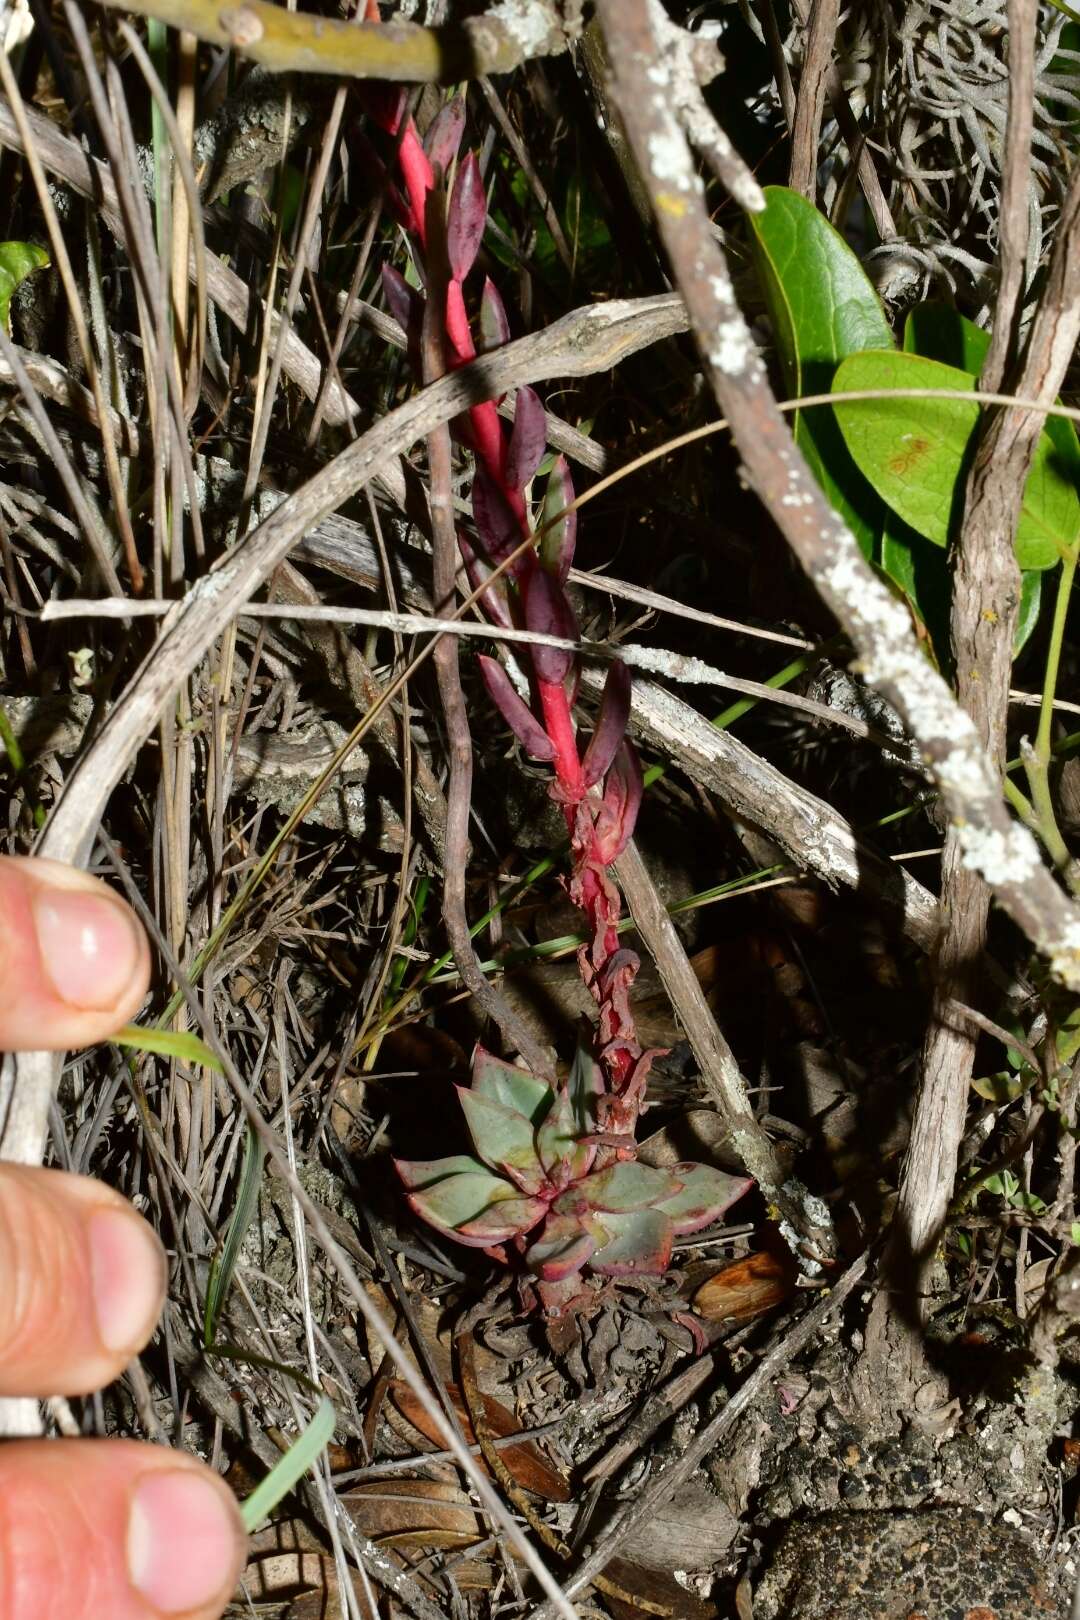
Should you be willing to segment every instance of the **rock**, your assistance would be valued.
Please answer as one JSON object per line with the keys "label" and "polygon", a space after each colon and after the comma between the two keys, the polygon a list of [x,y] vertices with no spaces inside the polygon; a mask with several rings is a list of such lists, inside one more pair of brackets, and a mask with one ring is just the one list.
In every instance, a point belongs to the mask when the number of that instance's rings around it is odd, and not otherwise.
{"label": "rock", "polygon": [[1066,1612],[1049,1571],[1030,1541],[961,1509],[915,1513],[859,1512],[830,1514],[813,1520],[791,1522],[754,1597],[753,1620],[942,1620],[1063,1620]]}

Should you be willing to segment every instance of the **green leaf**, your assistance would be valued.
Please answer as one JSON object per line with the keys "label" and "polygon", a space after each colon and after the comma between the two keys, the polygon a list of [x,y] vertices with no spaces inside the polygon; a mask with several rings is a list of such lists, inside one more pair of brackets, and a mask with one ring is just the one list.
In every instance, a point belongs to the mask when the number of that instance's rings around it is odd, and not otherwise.
{"label": "green leaf", "polygon": [[[905,324],[904,350],[941,362],[973,376],[980,374],[991,344],[991,334],[948,305],[930,302],[915,307],[909,314]],[[1080,444],[1074,423],[1062,417],[1049,417],[1043,430],[1058,454],[1062,475],[1071,476],[1075,487],[1080,484]]]}
{"label": "green leaf", "polygon": [[313,1465],[333,1435],[335,1423],[335,1409],[329,1399],[324,1398],[312,1419],[293,1444],[240,1507],[241,1516],[247,1533],[252,1534],[273,1511],[282,1498],[288,1494]]}
{"label": "green leaf", "polygon": [[[839,403],[833,408],[848,447],[863,474],[893,511],[920,534],[942,547],[948,543],[963,492],[964,478],[981,407],[956,399],[886,399]],[[1080,504],[1075,483],[1048,432],[1041,435],[1025,490],[1015,549],[1022,569],[1053,567],[1080,536]],[[919,356],[891,351],[869,351],[849,357],[837,368],[833,391],[921,388],[937,390],[971,390],[976,382],[973,375]]]}
{"label": "green leaf", "polygon": [[606,1240],[588,1262],[590,1269],[604,1275],[658,1274],[664,1272],[670,1262],[674,1236],[673,1224],[666,1215],[655,1209],[643,1209],[628,1213],[604,1213],[593,1218],[592,1227],[600,1231]]}
{"label": "green leaf", "polygon": [[515,1108],[508,1107],[477,1092],[458,1087],[458,1094],[476,1152],[487,1164],[510,1175],[524,1191],[531,1194],[537,1192],[544,1183],[544,1171],[537,1153],[535,1134],[529,1119]]}
{"label": "green leaf", "polygon": [[1043,571],[1031,569],[1022,571],[1020,601],[1013,642],[1013,657],[1016,658],[1032,635],[1037,624],[1042,603],[1042,591]]}
{"label": "green leaf", "polygon": [[[519,1189],[507,1180],[482,1167],[478,1170],[454,1171],[421,1187],[414,1185],[408,1196],[410,1206],[425,1220],[447,1235],[473,1246],[485,1246],[509,1238],[543,1217],[547,1207],[541,1200],[521,1197]],[[418,1166],[399,1163],[398,1168],[409,1187],[409,1176],[417,1171]],[[434,1169],[441,1161],[432,1161],[429,1168]]]}
{"label": "green leaf", "polygon": [[578,1271],[588,1260],[596,1247],[596,1238],[573,1216],[549,1215],[538,1239],[529,1246],[525,1258],[531,1269],[545,1281],[560,1281]]}
{"label": "green leaf", "polygon": [[21,282],[36,270],[46,267],[50,262],[47,252],[39,245],[18,241],[0,242],[0,318],[6,331],[10,331],[10,303],[12,295]]}
{"label": "green leaf", "polygon": [[671,1218],[677,1235],[684,1235],[700,1229],[717,1219],[753,1185],[751,1177],[731,1175],[701,1163],[679,1163],[672,1167],[674,1174],[682,1184],[681,1190],[657,1206]]}
{"label": "green leaf", "polygon": [[1071,1226],[1070,1233],[1071,1241],[1076,1245],[1080,1245],[1080,1222],[1073,1222]]}
{"label": "green leaf", "polygon": [[208,1046],[192,1032],[157,1029],[153,1027],[128,1024],[110,1035],[109,1039],[112,1044],[157,1055],[173,1058],[191,1066],[202,1065],[219,1073],[223,1072],[221,1063]]}
{"label": "green leaf", "polygon": [[1026,1088],[1023,1082],[1015,1076],[1006,1072],[1000,1072],[995,1074],[977,1078],[971,1081],[971,1089],[982,1098],[996,1104],[1005,1104],[1014,1100],[1021,1095]]}
{"label": "green leaf", "polygon": [[499,1059],[478,1044],[473,1058],[471,1087],[473,1092],[521,1113],[535,1126],[552,1106],[553,1095],[551,1086],[526,1071]]}
{"label": "green leaf", "polygon": [[680,1190],[680,1178],[673,1172],[633,1161],[617,1163],[588,1177],[562,1195],[553,1206],[558,1212],[571,1213],[577,1202],[583,1199],[591,1209],[601,1211],[626,1212],[656,1205],[666,1199],[673,1198]]}
{"label": "green leaf", "polygon": [[[829,391],[837,365],[848,356],[865,349],[889,347],[894,339],[875,289],[843,238],[808,200],[786,187],[766,187],[767,208],[750,217],[759,271],[774,333],[785,387],[790,398]],[[858,473],[835,422],[826,408],[796,413],[792,433],[829,502],[850,527],[866,557],[873,555],[882,519],[881,504]]]}
{"label": "green leaf", "polygon": [[244,1155],[236,1201],[223,1244],[211,1265],[207,1289],[204,1314],[204,1344],[209,1350],[214,1347],[220,1315],[229,1291],[242,1245],[257,1207],[266,1149],[250,1123],[247,1128]]}
{"label": "green leaf", "polygon": [[577,1141],[580,1135],[568,1089],[558,1091],[554,1105],[536,1133],[536,1147],[538,1156],[548,1178],[559,1185],[558,1176],[563,1167],[567,1167],[569,1180],[576,1180],[587,1171],[595,1155],[595,1148],[590,1144]]}

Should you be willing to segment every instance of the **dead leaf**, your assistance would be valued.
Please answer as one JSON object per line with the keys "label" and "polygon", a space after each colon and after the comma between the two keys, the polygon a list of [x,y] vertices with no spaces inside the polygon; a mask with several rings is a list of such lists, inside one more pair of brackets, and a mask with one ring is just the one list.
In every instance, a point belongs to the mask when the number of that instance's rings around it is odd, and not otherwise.
{"label": "dead leaf", "polygon": [[[566,1481],[534,1442],[524,1439],[519,1445],[503,1448],[502,1455],[515,1480],[527,1490],[549,1501],[564,1502],[570,1500],[570,1491]],[[441,1432],[407,1385],[402,1380],[392,1380],[390,1387],[390,1397],[397,1410],[426,1439],[441,1449],[445,1443]],[[520,1427],[509,1410],[492,1396],[484,1394],[483,1399],[489,1425],[497,1437],[504,1438],[520,1432]],[[451,1382],[446,1388],[468,1444],[475,1444],[471,1422],[459,1387]]]}
{"label": "dead leaf", "polygon": [[360,1532],[372,1540],[385,1545],[418,1548],[462,1548],[473,1544],[483,1537],[481,1522],[464,1492],[449,1482],[396,1476],[388,1479],[364,1482],[344,1492],[340,1498]]}
{"label": "dead leaf", "polygon": [[732,1261],[721,1268],[698,1288],[691,1302],[694,1309],[707,1320],[717,1322],[748,1320],[781,1306],[794,1290],[793,1269],[767,1250]]}
{"label": "dead leaf", "polygon": [[[615,1557],[606,1565],[604,1574],[621,1589],[630,1595],[667,1611],[674,1620],[716,1620],[717,1608],[690,1593],[665,1571],[644,1568],[627,1560]],[[644,1615],[655,1610],[646,1611],[631,1601],[624,1601],[605,1592],[604,1601],[618,1620],[643,1620]]]}

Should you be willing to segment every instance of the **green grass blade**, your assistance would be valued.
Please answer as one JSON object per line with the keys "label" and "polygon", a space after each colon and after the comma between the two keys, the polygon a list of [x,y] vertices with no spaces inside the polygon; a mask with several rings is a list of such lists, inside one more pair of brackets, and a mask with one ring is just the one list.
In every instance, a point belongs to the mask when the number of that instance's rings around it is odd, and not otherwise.
{"label": "green grass blade", "polygon": [[220,1253],[211,1265],[204,1316],[204,1344],[207,1349],[214,1349],[217,1326],[233,1277],[243,1241],[256,1210],[262,1177],[265,1149],[254,1129],[249,1125],[247,1129],[244,1157],[236,1203]]}
{"label": "green grass blade", "polygon": [[311,1421],[293,1444],[250,1496],[239,1505],[246,1532],[251,1535],[272,1512],[280,1501],[311,1468],[333,1434],[335,1423],[335,1408],[328,1398],[324,1398]]}

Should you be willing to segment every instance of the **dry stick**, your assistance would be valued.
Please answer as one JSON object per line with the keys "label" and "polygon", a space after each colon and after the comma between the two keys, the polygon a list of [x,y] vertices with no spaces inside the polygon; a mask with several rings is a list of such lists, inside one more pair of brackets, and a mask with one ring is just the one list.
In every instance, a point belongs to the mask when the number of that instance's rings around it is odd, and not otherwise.
{"label": "dry stick", "polygon": [[[970,1025],[956,1018],[950,1004],[977,1002],[980,963],[986,940],[990,894],[983,876],[966,864],[962,837],[954,822],[947,830],[943,855],[941,908],[946,924],[932,968],[935,996],[922,1053],[919,1087],[885,1264],[886,1279],[897,1298],[882,1290],[873,1303],[860,1382],[865,1400],[878,1403],[885,1387],[898,1411],[910,1410],[915,1388],[930,1377],[920,1332],[928,1269],[952,1199],[976,1044]],[[980,441],[965,491],[965,515],[953,562],[951,628],[959,702],[970,716],[997,774],[1004,763],[1013,642],[1019,605],[1020,576],[1013,543],[1026,480],[1043,421],[1032,413],[997,412]],[[1010,77],[1008,133],[1000,231],[1002,273],[991,345],[979,380],[989,392],[1000,389],[1013,356],[1024,280],[1028,226],[1027,198],[1033,103],[1035,0],[1009,0]],[[1080,325],[1075,317],[1067,352],[1057,347],[1058,365],[1050,359],[1058,324],[1080,293],[1080,272],[1069,277],[1068,262],[1080,245],[1080,187],[1075,180],[1061,218],[1048,284],[1032,333],[1026,364],[1015,388],[1022,395],[1058,392]]]}
{"label": "dry stick", "polygon": [[534,57],[558,54],[567,49],[568,41],[557,0],[530,0],[526,3],[493,4],[489,13],[431,29],[407,22],[352,24],[321,16],[290,12],[265,0],[246,0],[227,8],[217,0],[105,0],[105,4],[185,29],[207,43],[227,47],[273,71],[329,74],[335,77],[452,84],[484,74],[506,74]]}
{"label": "dry stick", "polygon": [[805,1189],[793,1179],[788,1180],[769,1137],[754,1116],[745,1083],[734,1056],[717,1023],[678,934],[632,839],[616,862],[615,869],[637,929],[655,961],[666,991],[682,1024],[706,1084],[729,1133],[731,1143],[746,1171],[756,1179],[766,1199],[779,1208],[784,1235],[795,1249],[799,1238],[808,1239],[817,1252],[832,1256],[833,1245],[826,1206],[815,1201],[812,1215],[806,1207]]}
{"label": "dry stick", "polygon": [[[834,808],[786,776],[728,732],[719,730],[683,699],[650,681],[634,680],[631,719],[634,735],[675,762],[680,770],[715,796],[729,814],[764,830],[796,866],[834,887],[838,882],[872,896],[888,918],[924,950],[931,948],[940,927],[937,899],[913,877],[863,844],[854,828]],[[585,671],[584,685],[597,691],[601,682],[594,671]]]}
{"label": "dry stick", "polygon": [[805,36],[804,58],[796,105],[788,185],[814,203],[816,198],[819,143],[826,88],[836,36],[839,0],[813,0]]}
{"label": "dry stick", "polygon": [[[95,362],[82,305],[62,230],[39,157],[29,133],[25,104],[5,53],[0,52],[0,81],[14,117],[26,141],[26,159],[42,210],[55,262],[67,296],[69,316],[98,413],[102,437],[101,444],[107,479],[133,590],[138,594],[143,588],[143,574],[138,560],[112,424],[99,369]],[[95,544],[92,532],[87,537],[90,544]]]}
{"label": "dry stick", "polygon": [[[884,243],[896,240],[898,233],[866,140],[853,113],[838,69],[831,62],[826,71],[825,85],[831,108],[849,152],[855,158],[858,179],[880,240]],[[793,0],[794,11],[805,27],[810,15],[810,0]]]}
{"label": "dry stick", "polygon": [[[592,1583],[615,1553],[644,1525],[656,1516],[659,1510],[729,1432],[739,1418],[763,1396],[771,1382],[814,1340],[831,1316],[837,1312],[862,1277],[868,1264],[868,1253],[862,1253],[841,1276],[832,1290],[824,1295],[785,1336],[775,1343],[744,1383],[697,1435],[684,1453],[653,1478],[614,1527],[597,1544],[564,1587],[567,1598],[575,1597]],[[550,1605],[543,1605],[530,1620],[554,1620],[554,1612]],[[613,0],[616,7],[630,0]]]}
{"label": "dry stick", "polygon": [[[703,188],[671,106],[672,92],[656,50],[647,0],[597,0],[612,62],[619,108],[653,204],[657,222],[705,362],[707,376],[731,428],[750,479],[826,604],[845,628],[856,649],[860,672],[899,710],[937,782],[950,816],[960,829],[964,861],[983,874],[1004,909],[1048,958],[1051,974],[1071,989],[1080,988],[1080,909],[1069,900],[1044,865],[1032,834],[1012,819],[972,722],[918,647],[908,615],[862,557],[854,537],[828,505],[791,436],[734,295],[730,275],[705,207]],[[1070,354],[1076,340],[1072,310],[1061,324],[1055,356]],[[1052,379],[1039,398],[1050,404],[1057,386]],[[1046,417],[1043,411],[1030,414],[1037,431]]]}
{"label": "dry stick", "polygon": [[[87,156],[79,145],[33,108],[26,108],[24,116],[29,138],[44,167],[83,196],[92,200],[110,231],[121,242],[126,241],[116,185],[108,167]],[[197,263],[194,254],[188,272],[193,278],[205,274],[206,292],[241,332],[246,332],[252,295],[245,283],[212,252]],[[313,353],[292,331],[288,332],[283,369],[310,400],[318,395],[323,369]],[[7,101],[0,99],[0,146],[26,155],[27,145]],[[328,392],[327,420],[336,426],[358,413],[360,407],[335,383]],[[280,316],[269,311],[270,337],[275,340]]]}
{"label": "dry stick", "polygon": [[[161,633],[94,742],[73,769],[37,848],[40,854],[85,864],[109,795],[155,725],[166,703],[215,639],[304,534],[435,427],[457,415],[477,400],[493,398],[513,387],[559,376],[580,376],[608,370],[645,345],[676,330],[682,318],[667,299],[612,302],[575,311],[546,329],[481,357],[430,386],[387,415],[286,500],[190,590],[163,623]],[[48,1054],[28,1053],[0,1066],[0,1157],[28,1163],[40,1163],[46,1139],[48,1108],[60,1060]]]}

